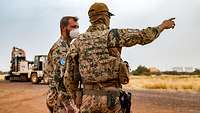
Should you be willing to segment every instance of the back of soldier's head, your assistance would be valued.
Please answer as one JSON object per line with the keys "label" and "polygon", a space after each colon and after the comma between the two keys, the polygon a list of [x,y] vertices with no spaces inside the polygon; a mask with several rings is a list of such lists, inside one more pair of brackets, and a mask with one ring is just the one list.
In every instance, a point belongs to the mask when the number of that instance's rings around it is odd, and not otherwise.
{"label": "back of soldier's head", "polygon": [[91,5],[88,12],[88,15],[90,19],[90,21],[92,24],[96,22],[96,21],[100,21],[98,20],[104,18],[109,18],[109,20],[111,16],[115,16],[111,13],[110,13],[108,8],[106,4],[102,3],[95,3]]}

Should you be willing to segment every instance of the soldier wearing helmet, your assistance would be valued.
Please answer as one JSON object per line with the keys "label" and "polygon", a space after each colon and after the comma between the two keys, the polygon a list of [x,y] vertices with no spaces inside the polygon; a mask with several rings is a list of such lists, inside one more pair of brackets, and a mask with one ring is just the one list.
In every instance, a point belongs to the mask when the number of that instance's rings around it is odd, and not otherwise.
{"label": "soldier wearing helmet", "polygon": [[[164,21],[159,25],[155,27],[150,27],[141,30],[137,29],[109,29],[110,21],[112,15],[109,11],[108,7],[103,3],[94,3],[90,8],[88,12],[89,17],[91,25],[86,32],[82,34],[72,43],[68,52],[66,64],[66,70],[64,78],[64,83],[66,88],[74,95],[75,91],[74,89],[80,89],[82,95],[77,95],[73,97],[81,97],[81,101],[77,101],[76,104],[80,105],[80,112],[83,113],[130,113],[130,99],[126,101],[123,100],[128,98],[122,98],[125,93],[121,96],[122,88],[122,84],[127,84],[129,81],[128,76],[128,72],[125,64],[118,58],[110,54],[110,48],[114,48],[131,47],[137,45],[145,45],[150,43],[156,39],[160,34],[163,30],[173,28],[175,27],[174,18]],[[78,64],[80,74],[81,82],[76,80],[77,76],[73,73],[77,64]],[[118,51],[121,49],[114,49]]]}

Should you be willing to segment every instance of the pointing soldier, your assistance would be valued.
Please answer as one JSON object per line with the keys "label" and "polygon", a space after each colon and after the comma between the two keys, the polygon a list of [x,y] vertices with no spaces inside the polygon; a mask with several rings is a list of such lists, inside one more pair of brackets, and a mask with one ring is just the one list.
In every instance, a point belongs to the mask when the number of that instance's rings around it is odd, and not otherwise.
{"label": "pointing soldier", "polygon": [[[81,89],[82,93],[78,93],[83,95],[74,96],[80,100],[75,103],[80,105],[80,112],[83,113],[126,113],[130,112],[130,102],[130,98],[126,101],[124,101],[125,97],[121,98],[125,94],[121,95],[121,84],[127,84],[129,80],[128,78],[128,74],[124,74],[123,72],[128,73],[127,68],[125,68],[125,64],[119,60],[120,59],[112,56],[114,55],[110,55],[110,48],[117,48],[128,47],[134,46],[137,44],[143,45],[148,44],[155,40],[160,34],[160,33],[166,29],[175,28],[174,18],[164,21],[159,25],[155,27],[149,27],[145,29],[141,30],[137,29],[109,29],[110,19],[113,14],[109,12],[108,7],[103,3],[94,3],[90,8],[88,12],[89,17],[91,25],[86,32],[82,34],[72,43],[68,52],[66,63],[66,70],[64,78],[64,84],[66,88],[70,90],[72,96],[74,93],[74,89]],[[74,71],[77,65],[78,64],[81,77],[76,77]],[[76,78],[79,78],[79,80],[82,85],[77,85],[77,81]]]}

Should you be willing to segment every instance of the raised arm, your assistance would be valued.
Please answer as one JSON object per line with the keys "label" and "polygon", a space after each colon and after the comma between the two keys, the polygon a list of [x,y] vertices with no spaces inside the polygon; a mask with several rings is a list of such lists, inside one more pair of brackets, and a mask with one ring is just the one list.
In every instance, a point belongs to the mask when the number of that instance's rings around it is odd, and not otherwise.
{"label": "raised arm", "polygon": [[140,30],[138,29],[112,29],[110,32],[108,36],[108,47],[129,47],[133,46],[137,44],[144,45],[150,43],[157,38],[160,34],[160,33],[166,29],[174,28],[175,26],[175,22],[173,20],[176,18],[171,18],[171,19],[163,21],[161,24],[156,27],[149,27],[145,29]]}

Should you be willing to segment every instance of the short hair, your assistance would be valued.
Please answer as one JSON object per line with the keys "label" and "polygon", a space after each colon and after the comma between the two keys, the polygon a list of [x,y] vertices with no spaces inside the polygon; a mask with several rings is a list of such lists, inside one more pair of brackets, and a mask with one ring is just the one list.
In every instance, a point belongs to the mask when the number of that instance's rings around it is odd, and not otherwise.
{"label": "short hair", "polygon": [[67,26],[68,24],[69,19],[72,19],[77,22],[78,21],[78,17],[72,16],[66,16],[62,17],[62,19],[60,21],[60,28],[61,30],[62,26]]}

